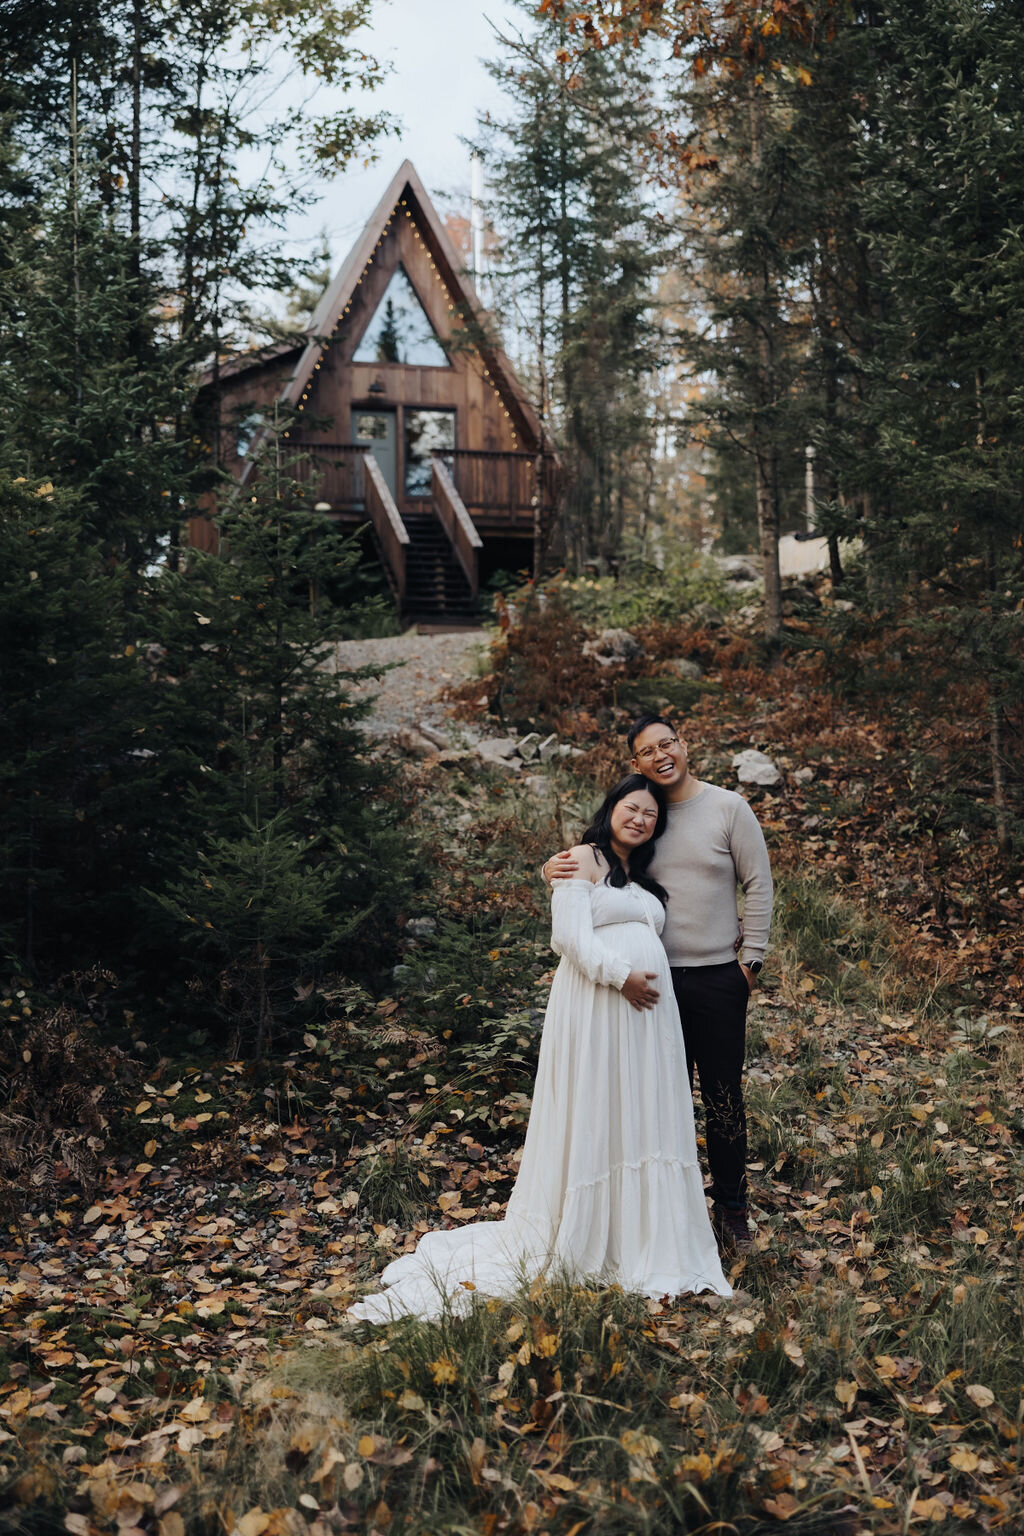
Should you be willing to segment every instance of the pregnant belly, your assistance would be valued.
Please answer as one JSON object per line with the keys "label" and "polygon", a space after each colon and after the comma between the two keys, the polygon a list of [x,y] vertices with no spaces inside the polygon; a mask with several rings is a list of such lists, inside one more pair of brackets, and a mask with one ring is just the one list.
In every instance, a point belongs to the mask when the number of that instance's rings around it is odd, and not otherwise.
{"label": "pregnant belly", "polygon": [[647,922],[624,922],[601,925],[595,929],[596,935],[614,951],[628,960],[632,968],[651,972],[668,974],[668,963],[664,948],[659,938]]}

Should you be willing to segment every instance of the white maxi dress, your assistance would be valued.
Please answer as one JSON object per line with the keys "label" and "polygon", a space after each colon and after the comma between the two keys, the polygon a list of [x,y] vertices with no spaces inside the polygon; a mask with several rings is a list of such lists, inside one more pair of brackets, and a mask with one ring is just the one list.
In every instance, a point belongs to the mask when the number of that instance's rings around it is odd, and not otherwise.
{"label": "white maxi dress", "polygon": [[[561,956],[547,1006],[529,1124],[517,1179],[503,1220],[425,1234],[415,1250],[387,1265],[380,1278],[385,1289],[352,1306],[349,1316],[380,1323],[408,1314],[427,1319],[469,1310],[474,1294],[502,1298],[543,1272],[611,1284],[655,1298],[703,1290],[730,1297],[706,1206],[697,1154],[693,1112],[680,1021],[666,955],[659,937],[665,910],[656,898],[634,882],[620,888],[575,878],[559,882],[554,890],[552,948]],[[652,1010],[634,1010],[617,990],[634,968],[655,974],[660,1000]]]}

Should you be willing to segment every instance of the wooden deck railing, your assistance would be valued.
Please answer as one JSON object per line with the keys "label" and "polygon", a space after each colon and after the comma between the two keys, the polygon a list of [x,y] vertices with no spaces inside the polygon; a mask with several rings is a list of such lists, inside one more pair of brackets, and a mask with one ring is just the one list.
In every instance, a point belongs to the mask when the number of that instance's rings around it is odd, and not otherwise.
{"label": "wooden deck railing", "polygon": [[473,511],[506,512],[517,519],[531,516],[535,493],[534,456],[523,453],[507,453],[478,450],[456,450],[446,455],[452,466],[452,477],[465,506]]}
{"label": "wooden deck railing", "polygon": [[434,502],[438,516],[465,574],[474,598],[479,594],[478,552],[484,545],[457,490],[447,466],[435,455],[432,459],[432,486]]}
{"label": "wooden deck railing", "polygon": [[[552,454],[543,455],[538,472],[538,457],[533,453],[458,449],[446,451],[440,456],[449,468],[453,484],[469,517],[496,531],[500,526],[526,530],[532,525],[538,506],[545,522],[557,499],[556,466]],[[364,511],[364,486],[361,462],[367,451],[366,445],[308,440],[292,443],[304,456],[292,471],[295,478],[315,488],[315,499],[328,503],[335,512],[350,513]]]}
{"label": "wooden deck railing", "polygon": [[410,542],[410,537],[389,490],[379,466],[372,453],[363,451],[364,494],[365,504],[378,538],[386,562],[390,570],[399,609],[404,604],[406,583],[406,552]]}

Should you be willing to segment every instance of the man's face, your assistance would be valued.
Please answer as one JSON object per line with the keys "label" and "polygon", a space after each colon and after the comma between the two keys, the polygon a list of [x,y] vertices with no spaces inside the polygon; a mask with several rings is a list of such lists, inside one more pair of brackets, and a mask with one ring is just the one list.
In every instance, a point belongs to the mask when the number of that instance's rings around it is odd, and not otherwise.
{"label": "man's face", "polygon": [[651,781],[669,789],[682,782],[687,772],[687,754],[685,744],[681,742],[671,728],[663,724],[656,723],[647,727],[636,737],[633,748],[632,767]]}

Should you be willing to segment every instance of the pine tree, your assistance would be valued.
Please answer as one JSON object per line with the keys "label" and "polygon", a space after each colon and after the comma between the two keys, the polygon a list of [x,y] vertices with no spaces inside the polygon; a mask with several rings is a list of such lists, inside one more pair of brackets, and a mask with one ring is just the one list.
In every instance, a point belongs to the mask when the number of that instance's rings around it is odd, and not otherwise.
{"label": "pine tree", "polygon": [[1024,346],[1024,269],[1018,232],[1024,185],[1019,146],[1024,126],[1024,86],[1019,65],[1019,13],[1006,0],[980,8],[960,0],[929,0],[925,7],[891,4],[877,33],[878,89],[873,104],[873,132],[861,150],[864,218],[876,267],[876,317],[863,373],[864,412],[870,431],[870,452],[850,452],[849,477],[861,497],[857,527],[894,597],[904,596],[926,633],[929,663],[950,687],[981,682],[987,715],[993,810],[1000,845],[1007,850],[1011,839],[1008,720],[1024,689],[1024,563],[1021,556],[1024,426],[1019,364]]}
{"label": "pine tree", "polygon": [[663,354],[652,289],[664,247],[652,206],[643,193],[633,151],[649,123],[649,72],[644,58],[614,64],[595,53],[570,63],[567,25],[532,13],[529,32],[505,41],[502,56],[489,67],[511,107],[501,121],[489,116],[480,123],[482,150],[494,190],[493,217],[503,242],[489,274],[508,328],[516,331],[544,426],[557,442],[565,463],[560,535],[562,549],[575,565],[617,557],[627,516],[638,514],[649,491],[648,462],[655,426],[649,383]]}

